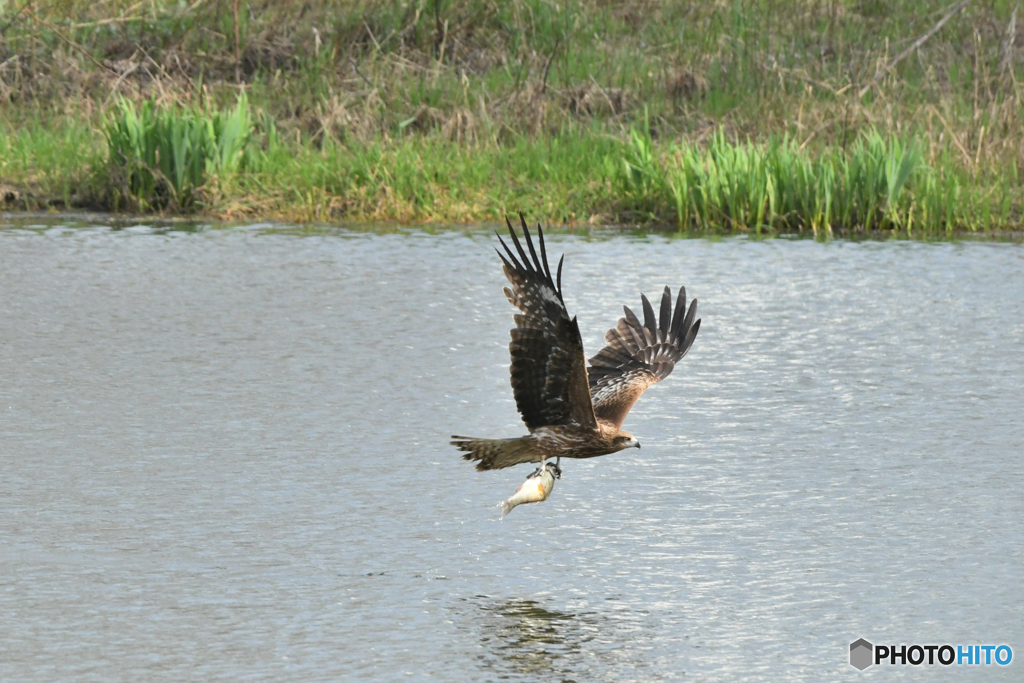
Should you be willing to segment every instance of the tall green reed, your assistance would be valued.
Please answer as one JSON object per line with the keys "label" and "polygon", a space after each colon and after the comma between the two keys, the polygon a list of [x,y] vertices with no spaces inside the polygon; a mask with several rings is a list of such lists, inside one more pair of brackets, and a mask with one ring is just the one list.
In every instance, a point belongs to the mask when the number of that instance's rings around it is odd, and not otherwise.
{"label": "tall green reed", "polygon": [[197,108],[161,108],[152,100],[144,101],[138,109],[131,101],[122,98],[117,103],[111,116],[104,118],[103,128],[107,142],[110,177],[124,196],[144,210],[150,208],[189,208],[197,202],[199,191],[212,176],[224,181],[240,171],[243,160],[243,152],[252,134],[253,124],[244,93],[233,109],[208,111]]}
{"label": "tall green reed", "polygon": [[656,156],[650,134],[633,130],[629,142],[624,145],[617,185],[625,208],[664,215],[664,208],[672,207],[678,226],[706,229],[809,229],[815,234],[832,234],[834,229],[911,229],[913,225],[931,231],[963,227],[966,216],[960,202],[964,179],[952,172],[939,175],[924,163],[921,143],[882,135],[871,129],[845,149],[828,147],[815,156],[786,137],[773,139],[767,145],[728,141],[721,130],[715,133],[705,149],[689,143],[670,145],[662,156]]}

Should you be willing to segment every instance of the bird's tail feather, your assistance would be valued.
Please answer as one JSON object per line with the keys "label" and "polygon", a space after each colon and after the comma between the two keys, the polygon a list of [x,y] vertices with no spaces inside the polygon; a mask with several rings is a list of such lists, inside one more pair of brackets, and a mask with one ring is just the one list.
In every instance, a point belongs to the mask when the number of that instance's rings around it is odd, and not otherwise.
{"label": "bird's tail feather", "polygon": [[469,437],[453,435],[451,443],[461,451],[465,452],[464,459],[477,462],[476,470],[480,471],[505,468],[517,464],[527,462],[538,462],[541,458],[541,454],[536,449],[536,439],[532,436],[503,439],[480,439]]}

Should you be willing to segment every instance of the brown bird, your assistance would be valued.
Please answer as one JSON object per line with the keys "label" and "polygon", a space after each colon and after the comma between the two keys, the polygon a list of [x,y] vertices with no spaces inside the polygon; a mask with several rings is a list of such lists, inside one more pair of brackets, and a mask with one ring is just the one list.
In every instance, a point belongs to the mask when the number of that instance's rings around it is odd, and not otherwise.
{"label": "brown bird", "polygon": [[518,410],[530,433],[519,438],[487,439],[453,436],[450,443],[466,453],[463,459],[477,461],[477,470],[499,469],[526,462],[543,463],[548,459],[572,458],[589,458],[613,453],[631,447],[641,448],[638,440],[620,427],[635,402],[648,387],[666,378],[691,347],[701,324],[696,319],[697,299],[687,309],[685,287],[680,288],[673,311],[671,291],[666,286],[661,300],[659,320],[646,296],[642,295],[644,323],[626,306],[625,315],[605,336],[607,345],[591,359],[588,372],[577,318],[570,319],[562,296],[561,277],[564,254],[560,260],[554,280],[548,263],[542,229],[538,223],[539,258],[524,218],[520,215],[528,256],[510,222],[506,219],[515,254],[501,238],[503,271],[513,287],[503,289],[507,299],[522,312],[515,315],[516,327],[511,330],[511,382]]}

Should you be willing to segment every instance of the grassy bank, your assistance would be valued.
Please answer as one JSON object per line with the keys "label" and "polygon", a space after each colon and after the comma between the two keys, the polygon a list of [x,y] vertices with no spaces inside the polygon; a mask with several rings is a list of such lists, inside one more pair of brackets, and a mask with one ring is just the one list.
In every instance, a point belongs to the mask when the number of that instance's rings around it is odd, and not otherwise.
{"label": "grassy bank", "polygon": [[[10,208],[80,207],[237,217],[256,215],[301,220],[383,219],[461,221],[493,219],[518,209],[558,222],[657,222],[711,230],[871,230],[936,231],[1019,228],[1024,202],[1018,181],[1024,147],[1017,22],[1013,3],[967,3],[964,8],[920,0],[903,3],[859,2],[618,3],[456,0],[303,4],[212,1],[189,4],[61,1],[0,4],[0,196]],[[937,32],[901,56],[945,18]]]}

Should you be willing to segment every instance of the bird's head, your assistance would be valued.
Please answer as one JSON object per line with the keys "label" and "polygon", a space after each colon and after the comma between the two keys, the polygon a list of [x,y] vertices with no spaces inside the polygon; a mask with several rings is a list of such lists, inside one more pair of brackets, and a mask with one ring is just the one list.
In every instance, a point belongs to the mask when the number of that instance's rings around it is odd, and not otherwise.
{"label": "bird's head", "polygon": [[640,443],[633,435],[623,431],[620,431],[613,439],[613,443],[617,450],[621,450],[634,447],[639,449],[641,447]]}

